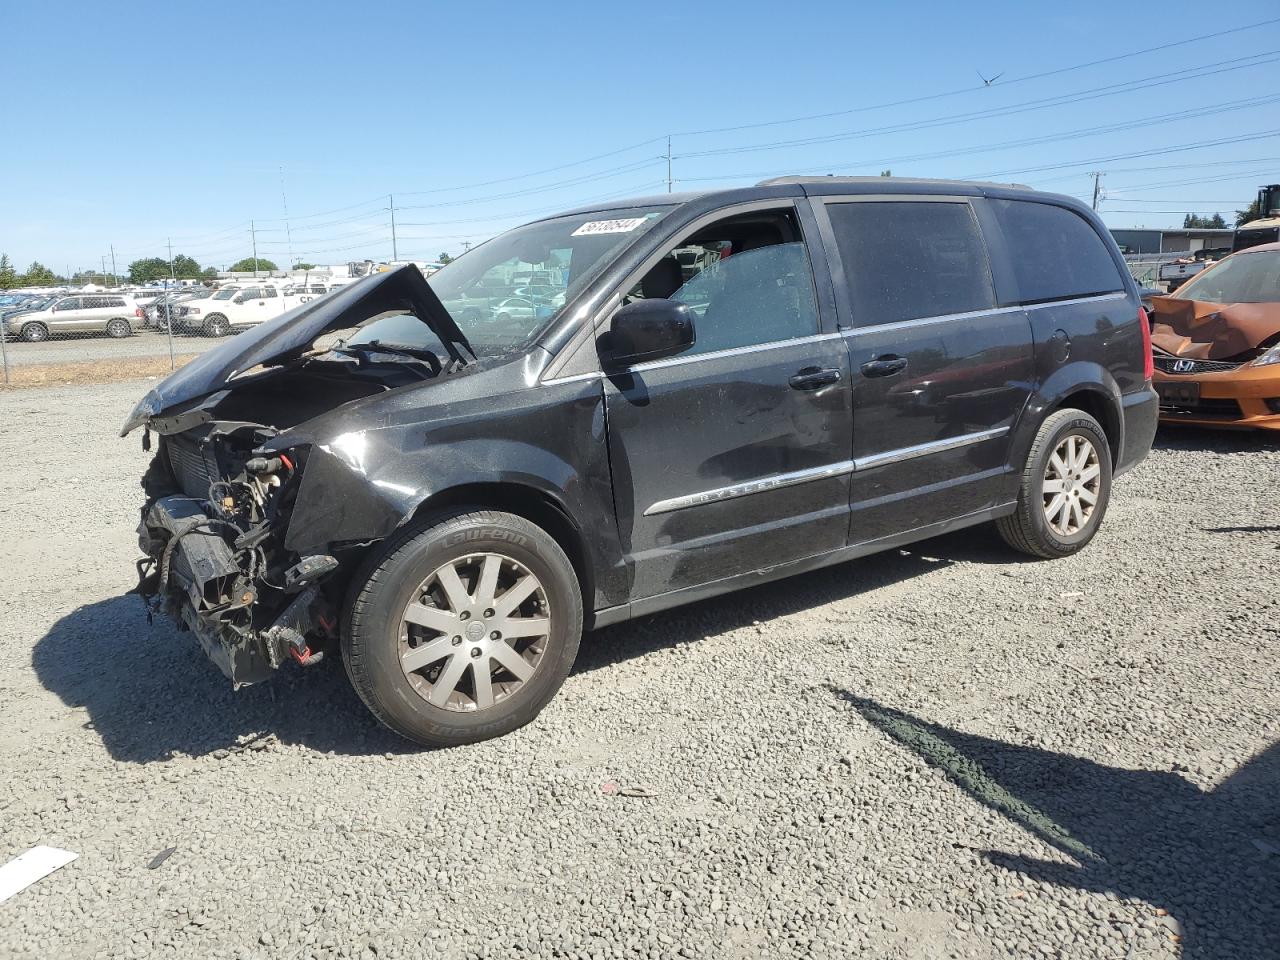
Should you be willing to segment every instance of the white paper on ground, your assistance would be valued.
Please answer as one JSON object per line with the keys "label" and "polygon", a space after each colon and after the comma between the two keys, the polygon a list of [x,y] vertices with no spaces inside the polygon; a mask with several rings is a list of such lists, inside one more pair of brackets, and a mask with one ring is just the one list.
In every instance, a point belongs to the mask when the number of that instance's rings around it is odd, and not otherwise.
{"label": "white paper on ground", "polygon": [[78,853],[46,846],[36,846],[0,867],[0,904],[30,885],[57,870],[78,857]]}

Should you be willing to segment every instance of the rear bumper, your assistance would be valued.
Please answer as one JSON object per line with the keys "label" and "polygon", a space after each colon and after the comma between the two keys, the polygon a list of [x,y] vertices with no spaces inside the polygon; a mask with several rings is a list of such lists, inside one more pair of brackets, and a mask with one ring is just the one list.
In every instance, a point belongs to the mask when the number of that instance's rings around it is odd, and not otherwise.
{"label": "rear bumper", "polygon": [[1179,424],[1236,429],[1280,430],[1280,364],[1260,367],[1243,366],[1235,370],[1189,376],[1174,375],[1156,371],[1156,382],[1177,383],[1195,383],[1199,385],[1201,402],[1192,406],[1161,406],[1160,423]]}
{"label": "rear bumper", "polygon": [[1123,422],[1121,446],[1114,468],[1114,475],[1118,476],[1130,470],[1144,459],[1151,449],[1158,423],[1159,399],[1153,388],[1147,387],[1140,391],[1122,396],[1121,401],[1121,411]]}

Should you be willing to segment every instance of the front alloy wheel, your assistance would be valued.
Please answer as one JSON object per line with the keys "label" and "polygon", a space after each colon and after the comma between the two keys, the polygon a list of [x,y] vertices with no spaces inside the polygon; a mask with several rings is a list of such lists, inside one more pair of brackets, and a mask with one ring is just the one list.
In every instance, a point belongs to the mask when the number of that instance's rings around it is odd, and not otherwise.
{"label": "front alloy wheel", "polygon": [[410,684],[430,705],[454,711],[486,710],[507,699],[529,681],[542,663],[552,622],[552,613],[545,589],[537,577],[519,561],[495,552],[452,559],[438,568],[420,586],[402,612],[400,630],[400,665]]}
{"label": "front alloy wheel", "polygon": [[341,646],[348,674],[362,701],[385,726],[423,745],[449,746],[478,741],[508,733],[533,719],[558,691],[576,657],[583,623],[583,601],[576,571],[558,542],[547,531],[522,517],[500,511],[456,509],[407,530],[374,553],[352,579]]}

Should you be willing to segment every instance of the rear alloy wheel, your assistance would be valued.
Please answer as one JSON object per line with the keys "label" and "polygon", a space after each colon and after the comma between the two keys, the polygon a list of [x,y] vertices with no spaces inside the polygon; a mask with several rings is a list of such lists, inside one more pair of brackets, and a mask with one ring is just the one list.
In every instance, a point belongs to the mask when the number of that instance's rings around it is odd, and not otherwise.
{"label": "rear alloy wheel", "polygon": [[1051,414],[1042,425],[1031,447],[1023,474],[1015,513],[997,520],[996,527],[1007,544],[1024,553],[1043,558],[1065,557],[1082,549],[1095,535],[1108,506],[1112,477],[1112,460],[1106,436],[1098,421],[1082,410],[1064,409]]}
{"label": "rear alloy wheel", "polygon": [[106,332],[110,337],[119,339],[129,337],[132,333],[131,325],[124,319],[116,318],[109,321],[106,327]]}
{"label": "rear alloy wheel", "polygon": [[1088,437],[1069,433],[1050,456],[1041,487],[1045,518],[1051,529],[1060,536],[1067,537],[1077,534],[1087,527],[1097,505],[1101,484],[1101,467],[1096,449]]}
{"label": "rear alloy wheel", "polygon": [[397,733],[424,745],[447,746],[478,741],[509,732],[530,721],[557,692],[576,656],[582,625],[582,599],[575,572],[560,546],[545,531],[519,516],[483,511],[449,516],[392,544],[354,579],[343,646],[344,659],[355,689],[376,717]]}
{"label": "rear alloy wheel", "polygon": [[49,335],[48,327],[41,323],[31,323],[22,327],[20,335],[23,340],[27,342],[42,342],[48,339]]}
{"label": "rear alloy wheel", "polygon": [[205,320],[204,327],[204,331],[207,336],[212,337],[221,337],[225,336],[229,333],[230,327],[226,317],[220,314],[212,314]]}

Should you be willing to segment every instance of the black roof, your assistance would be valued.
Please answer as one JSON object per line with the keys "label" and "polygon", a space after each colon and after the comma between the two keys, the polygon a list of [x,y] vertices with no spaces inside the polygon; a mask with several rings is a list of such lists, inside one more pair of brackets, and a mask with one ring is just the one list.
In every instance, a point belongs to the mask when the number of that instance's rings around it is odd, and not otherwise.
{"label": "black roof", "polygon": [[563,211],[552,216],[577,215],[587,213],[600,213],[633,207],[694,204],[712,207],[755,200],[789,197],[868,193],[915,195],[921,194],[1008,197],[1037,193],[1056,202],[1079,208],[1083,205],[1075,198],[1062,195],[1041,193],[1023,184],[957,180],[870,176],[848,177],[824,176],[785,176],[765,180],[753,185],[632,197],[599,202]]}

